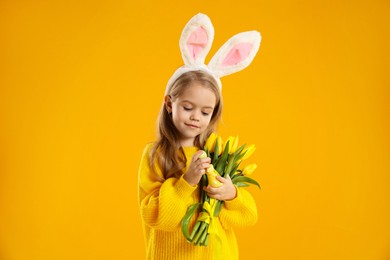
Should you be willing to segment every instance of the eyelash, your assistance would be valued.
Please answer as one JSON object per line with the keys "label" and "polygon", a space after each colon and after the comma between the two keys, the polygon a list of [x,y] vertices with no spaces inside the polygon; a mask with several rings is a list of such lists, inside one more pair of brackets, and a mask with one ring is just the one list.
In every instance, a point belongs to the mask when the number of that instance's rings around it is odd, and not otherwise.
{"label": "eyelash", "polygon": [[[190,111],[193,109],[191,108],[183,107],[185,111]],[[202,113],[204,116],[208,116],[210,114],[208,113],[203,112]]]}

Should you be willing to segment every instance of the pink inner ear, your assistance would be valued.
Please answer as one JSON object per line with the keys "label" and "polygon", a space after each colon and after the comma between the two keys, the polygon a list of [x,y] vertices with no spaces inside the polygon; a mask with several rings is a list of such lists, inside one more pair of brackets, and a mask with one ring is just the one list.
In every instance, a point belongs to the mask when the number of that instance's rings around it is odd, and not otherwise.
{"label": "pink inner ear", "polygon": [[245,59],[249,55],[252,48],[252,44],[248,43],[240,43],[236,45],[230,50],[221,64],[222,67],[225,67],[234,65],[240,62]]}
{"label": "pink inner ear", "polygon": [[191,33],[190,37],[188,38],[187,47],[190,54],[194,60],[195,60],[202,51],[206,46],[208,41],[208,38],[206,30],[202,27],[199,27],[198,29]]}

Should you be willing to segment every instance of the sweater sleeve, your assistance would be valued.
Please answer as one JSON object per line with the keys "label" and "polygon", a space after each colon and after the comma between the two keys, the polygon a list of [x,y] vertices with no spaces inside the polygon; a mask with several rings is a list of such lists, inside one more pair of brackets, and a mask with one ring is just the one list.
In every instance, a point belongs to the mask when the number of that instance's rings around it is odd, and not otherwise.
{"label": "sweater sleeve", "polygon": [[158,180],[157,175],[149,168],[149,157],[151,145],[148,145],[144,150],[139,169],[139,203],[142,219],[145,224],[153,228],[168,231],[176,231],[180,224],[182,218],[185,214],[188,206],[194,203],[192,193],[196,190],[197,186],[192,186],[185,181],[182,176],[179,178],[169,178],[163,181],[161,172],[157,168],[157,173],[161,180]]}
{"label": "sweater sleeve", "polygon": [[253,198],[250,193],[246,190],[242,188],[237,188],[237,195],[235,199],[229,201],[225,201],[220,213],[219,216],[220,221],[223,227],[226,229],[237,227],[243,227],[253,225],[257,222],[257,211],[256,204]]}

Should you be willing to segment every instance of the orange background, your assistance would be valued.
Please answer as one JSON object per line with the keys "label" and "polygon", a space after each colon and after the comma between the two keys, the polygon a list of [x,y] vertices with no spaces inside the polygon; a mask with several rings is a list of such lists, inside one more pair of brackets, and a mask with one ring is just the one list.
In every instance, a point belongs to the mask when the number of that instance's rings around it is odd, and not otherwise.
{"label": "orange background", "polygon": [[143,237],[137,203],[137,168],[144,144],[154,139],[156,119],[167,81],[175,69],[182,64],[178,44],[182,28],[195,13],[202,12],[211,16],[215,29],[215,40],[207,61],[226,40],[238,32],[255,29],[262,33],[263,39],[259,52],[251,66],[239,73],[223,78],[225,106],[219,135],[240,135],[240,143],[256,143],[257,151],[249,161],[258,163],[259,167],[253,177],[261,183],[262,190],[249,187],[258,205],[259,220],[256,226],[237,230],[241,259],[301,259],[384,260],[390,258],[389,91],[390,1],[383,1],[136,1],[20,1],[2,0],[0,4],[0,173],[0,258],[6,260],[99,259],[141,259],[145,258]]}

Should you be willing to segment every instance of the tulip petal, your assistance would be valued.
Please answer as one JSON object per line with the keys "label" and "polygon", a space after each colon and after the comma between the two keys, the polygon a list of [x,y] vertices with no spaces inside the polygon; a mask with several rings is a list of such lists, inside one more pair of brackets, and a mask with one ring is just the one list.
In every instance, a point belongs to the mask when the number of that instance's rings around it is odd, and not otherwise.
{"label": "tulip petal", "polygon": [[217,136],[214,132],[210,134],[205,144],[204,148],[211,153],[213,153],[215,148],[215,144],[217,137]]}
{"label": "tulip petal", "polygon": [[257,168],[257,164],[251,164],[249,165],[248,165],[245,167],[244,168],[242,171],[243,175],[246,175],[247,176],[252,174]]}
{"label": "tulip petal", "polygon": [[255,145],[253,144],[251,145],[244,151],[244,155],[242,159],[243,160],[244,160],[251,156],[256,149]]}
{"label": "tulip petal", "polygon": [[223,143],[222,137],[218,136],[217,138],[218,144],[218,149],[219,153],[218,151],[218,156],[219,156],[221,155],[223,151],[222,147]]}

